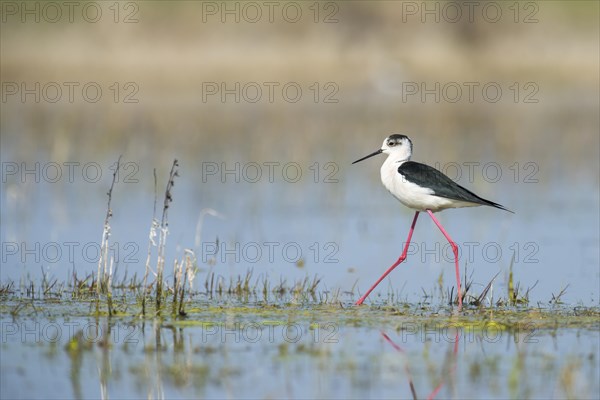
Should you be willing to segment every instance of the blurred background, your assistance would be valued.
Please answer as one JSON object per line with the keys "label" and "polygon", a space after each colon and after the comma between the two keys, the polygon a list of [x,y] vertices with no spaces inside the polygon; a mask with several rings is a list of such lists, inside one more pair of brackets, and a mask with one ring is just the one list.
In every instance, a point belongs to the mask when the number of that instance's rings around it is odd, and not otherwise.
{"label": "blurred background", "polygon": [[[181,163],[169,215],[168,265],[187,248],[194,249],[201,269],[200,283],[209,271],[225,277],[252,272],[277,280],[321,276],[321,289],[364,290],[400,255],[412,214],[385,191],[378,176],[383,156],[352,166],[351,162],[377,149],[385,137],[396,131],[410,136],[414,144],[413,159],[436,166],[460,184],[514,211],[515,215],[484,208],[445,211],[439,218],[462,249],[461,261],[479,292],[498,271],[497,294],[504,295],[512,257],[516,279],[524,289],[536,285],[530,294],[532,301],[546,302],[568,285],[563,302],[599,304],[599,6],[597,2],[366,2],[153,2],[83,3],[73,6],[57,2],[3,2],[0,44],[2,93],[0,126],[2,170],[1,194],[2,280],[22,281],[46,273],[62,279],[95,271],[109,188],[116,160],[122,156],[119,180],[113,192],[112,244],[119,274],[143,274],[155,196],[153,170],[158,174],[159,210],[171,162],[176,158]],[[453,282],[452,254],[435,225],[423,217],[416,230],[409,260],[379,288],[384,295],[390,287],[403,299],[417,301],[433,290],[441,273],[446,290]]]}

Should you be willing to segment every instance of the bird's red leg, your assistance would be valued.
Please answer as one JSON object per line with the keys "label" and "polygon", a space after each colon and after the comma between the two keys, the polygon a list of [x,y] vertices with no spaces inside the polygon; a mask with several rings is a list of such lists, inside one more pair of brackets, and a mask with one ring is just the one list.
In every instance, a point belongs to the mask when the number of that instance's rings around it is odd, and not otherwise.
{"label": "bird's red leg", "polygon": [[459,271],[458,256],[458,247],[446,231],[441,224],[436,218],[431,210],[426,210],[434,222],[438,227],[446,238],[452,247],[455,259],[456,281],[457,279],[458,296],[459,310],[462,309],[462,299],[460,277]]}
{"label": "bird's red leg", "polygon": [[385,272],[375,283],[354,305],[361,305],[368,296],[377,285],[395,268],[402,262],[404,261],[407,255],[408,247],[410,243],[412,236],[417,220],[420,211],[416,211],[410,230],[408,236],[405,246],[401,255],[395,263],[389,268]]}

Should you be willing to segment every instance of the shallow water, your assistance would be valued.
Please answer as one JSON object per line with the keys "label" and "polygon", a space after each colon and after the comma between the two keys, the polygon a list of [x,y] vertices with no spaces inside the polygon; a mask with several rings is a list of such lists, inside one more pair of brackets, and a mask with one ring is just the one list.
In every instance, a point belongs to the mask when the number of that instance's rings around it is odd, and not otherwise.
{"label": "shallow water", "polygon": [[[68,300],[63,305],[37,302],[37,312],[26,306],[15,319],[2,315],[2,398],[46,398],[50,390],[55,397],[70,398],[109,397],[148,397],[183,398],[212,397],[254,398],[258,397],[413,398],[431,396],[442,398],[486,397],[493,398],[594,398],[600,388],[598,378],[598,318],[579,319],[571,312],[555,308],[556,321],[573,323],[571,328],[543,328],[537,321],[548,318],[548,313],[529,320],[527,313],[513,312],[511,319],[520,321],[507,327],[502,316],[483,321],[476,317],[470,322],[449,318],[443,310],[436,316],[427,312],[416,318],[417,309],[403,315],[392,309],[345,307],[310,304],[302,306],[242,305],[233,301],[219,308],[205,303],[189,308],[186,318],[141,321],[136,317],[92,318],[83,316],[82,307],[70,308]],[[48,317],[39,316],[42,310]]]}
{"label": "shallow water", "polygon": [[[351,167],[345,159],[329,161],[339,168],[332,183],[314,182],[312,177],[293,183],[282,181],[250,183],[234,176],[202,181],[202,174],[182,160],[168,217],[169,229],[167,260],[183,257],[183,248],[193,249],[203,272],[214,272],[225,277],[243,275],[251,269],[255,276],[266,274],[276,281],[280,278],[291,280],[317,275],[321,278],[323,287],[350,291],[355,284],[362,292],[400,255],[413,213],[398,203],[378,182],[380,158]],[[547,303],[567,285],[562,301],[572,304],[597,305],[599,300],[598,233],[593,221],[598,221],[598,193],[579,189],[567,192],[559,189],[560,182],[541,189],[539,184],[514,183],[509,180],[490,183],[480,177],[472,183],[459,182],[515,210],[515,215],[487,207],[443,211],[438,217],[460,247],[460,265],[478,293],[497,274],[492,293],[506,297],[509,267],[514,256],[514,277],[524,291],[536,285],[530,292],[531,303]],[[4,240],[2,278],[17,282],[41,278],[42,272],[61,281],[69,280],[74,267],[79,276],[96,271],[110,176],[100,183],[74,182],[4,185],[2,236]],[[151,187],[151,164],[139,163],[138,183],[117,183],[113,193],[110,246],[118,277],[143,275],[154,197]],[[385,297],[390,289],[404,300],[414,302],[436,289],[438,277],[442,274],[444,291],[455,286],[452,250],[426,213],[420,215],[406,261],[378,289]],[[324,164],[317,160],[305,164],[304,173],[315,163]],[[219,214],[203,212],[208,207]]]}

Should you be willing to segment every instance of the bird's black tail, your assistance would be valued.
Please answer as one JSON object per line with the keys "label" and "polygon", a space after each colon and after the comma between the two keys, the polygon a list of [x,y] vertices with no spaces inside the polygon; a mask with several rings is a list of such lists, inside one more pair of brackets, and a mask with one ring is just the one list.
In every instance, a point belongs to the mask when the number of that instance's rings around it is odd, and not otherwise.
{"label": "bird's black tail", "polygon": [[508,209],[502,205],[482,198],[478,198],[483,201],[482,202],[481,204],[486,205],[500,209],[511,213],[515,214],[514,212]]}

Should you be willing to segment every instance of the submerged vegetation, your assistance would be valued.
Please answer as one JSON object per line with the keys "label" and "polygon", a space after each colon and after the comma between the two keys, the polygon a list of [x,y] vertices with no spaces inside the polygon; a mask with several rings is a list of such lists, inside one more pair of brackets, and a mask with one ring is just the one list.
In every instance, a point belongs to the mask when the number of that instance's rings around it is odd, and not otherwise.
{"label": "submerged vegetation", "polygon": [[367,306],[353,306],[359,293],[317,289],[321,280],[317,276],[288,283],[283,279],[274,282],[264,274],[254,278],[252,271],[227,279],[213,271],[208,273],[200,290],[192,290],[184,271],[197,270],[195,260],[187,252],[183,260],[175,263],[175,273],[172,285],[166,282],[161,290],[161,299],[147,302],[157,285],[156,279],[147,286],[135,275],[111,283],[111,297],[101,301],[97,294],[98,280],[91,274],[81,278],[74,271],[69,282],[60,282],[44,275],[42,282],[4,283],[0,288],[1,314],[9,314],[15,317],[25,314],[63,315],[68,309],[68,314],[83,317],[128,317],[151,319],[158,317],[195,324],[194,319],[210,317],[219,321],[222,312],[249,317],[288,318],[292,316],[321,315],[339,323],[355,326],[401,326],[403,322],[442,326],[459,329],[480,330],[491,325],[500,330],[579,328],[600,329],[600,307],[566,306],[557,301],[560,295],[555,295],[545,304],[529,305],[526,297],[519,296],[511,301],[510,293],[495,300],[488,296],[493,280],[479,293],[469,294],[471,283],[465,286],[463,311],[457,312],[447,296],[433,298],[434,294],[424,294],[422,302],[410,303],[398,300],[394,291]]}

